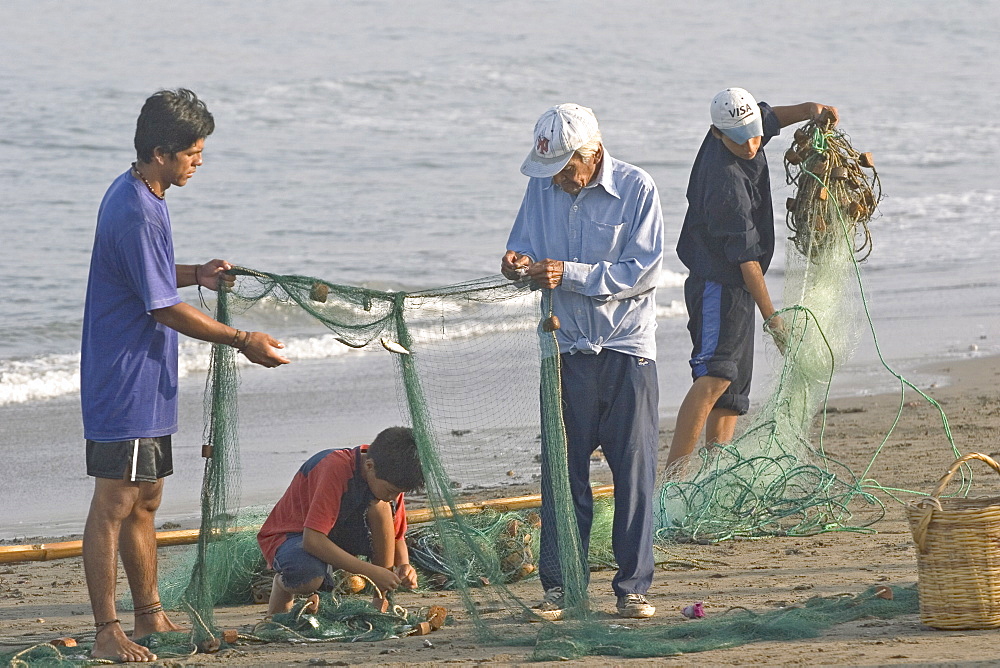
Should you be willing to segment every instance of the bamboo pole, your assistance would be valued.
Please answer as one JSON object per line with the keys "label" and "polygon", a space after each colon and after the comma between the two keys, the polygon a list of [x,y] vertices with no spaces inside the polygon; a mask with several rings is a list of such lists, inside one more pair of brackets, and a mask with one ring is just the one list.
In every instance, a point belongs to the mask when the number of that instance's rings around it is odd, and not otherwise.
{"label": "bamboo pole", "polygon": [[[80,556],[82,552],[82,540],[49,543],[0,546],[0,563],[14,563],[32,561],[46,561]],[[456,504],[455,511],[460,514],[473,514],[489,510],[503,512],[540,506],[541,496],[537,494]],[[157,547],[193,544],[199,540],[200,529],[156,532]],[[407,523],[412,524],[425,523],[435,519],[435,508],[421,508],[407,511]],[[595,499],[613,495],[613,485],[592,488]],[[452,511],[448,508],[436,509],[441,517],[452,517]],[[237,531],[250,527],[233,529]]]}

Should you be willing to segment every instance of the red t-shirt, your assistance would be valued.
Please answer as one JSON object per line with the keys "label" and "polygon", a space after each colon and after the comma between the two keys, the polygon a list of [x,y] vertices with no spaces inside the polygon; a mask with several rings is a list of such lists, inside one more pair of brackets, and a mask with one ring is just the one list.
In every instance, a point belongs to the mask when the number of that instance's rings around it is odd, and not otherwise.
{"label": "red t-shirt", "polygon": [[[340,512],[342,498],[356,472],[357,451],[367,452],[367,444],[356,448],[328,450],[318,453],[305,462],[296,473],[290,485],[269,515],[258,533],[258,543],[270,568],[277,550],[285,540],[288,533],[302,533],[305,527],[328,535],[335,525]],[[403,494],[397,497],[394,517],[395,539],[404,539],[407,526]]]}

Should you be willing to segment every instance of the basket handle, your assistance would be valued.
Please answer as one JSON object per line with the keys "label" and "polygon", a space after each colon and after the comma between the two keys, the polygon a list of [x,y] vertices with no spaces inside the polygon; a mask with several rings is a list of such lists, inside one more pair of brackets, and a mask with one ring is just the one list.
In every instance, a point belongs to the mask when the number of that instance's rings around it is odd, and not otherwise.
{"label": "basket handle", "polygon": [[914,540],[920,552],[924,554],[925,546],[926,532],[933,516],[933,511],[942,509],[939,498],[953,476],[963,464],[971,460],[979,460],[985,462],[1000,475],[1000,464],[987,455],[980,453],[969,453],[955,460],[944,475],[940,479],[931,495],[921,500],[918,505],[923,508],[923,515],[913,531]]}
{"label": "basket handle", "polygon": [[938,499],[941,495],[953,476],[962,465],[971,460],[977,459],[986,463],[995,471],[1000,475],[1000,464],[987,455],[980,453],[969,453],[954,461],[946,473],[941,478],[931,496]]}

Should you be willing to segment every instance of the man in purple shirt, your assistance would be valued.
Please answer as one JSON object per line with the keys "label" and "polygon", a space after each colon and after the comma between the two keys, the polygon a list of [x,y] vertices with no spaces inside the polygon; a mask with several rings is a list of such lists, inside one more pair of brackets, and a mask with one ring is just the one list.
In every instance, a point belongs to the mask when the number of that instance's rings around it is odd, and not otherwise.
{"label": "man in purple shirt", "polygon": [[223,324],[180,300],[177,288],[196,285],[213,290],[233,284],[229,263],[218,258],[200,265],[175,265],[170,219],[164,197],[169,186],[184,186],[200,166],[205,139],[214,131],[214,119],[202,102],[190,90],[160,91],[147,99],[138,118],[135,139],[137,161],[111,184],[100,206],[86,296],[81,355],[81,398],[88,474],[95,477],[94,492],[84,532],[83,561],[97,631],[91,656],[126,662],[154,662],[156,655],[127,637],[115,612],[117,559],[120,552],[133,597],[135,616],[134,639],[152,633],[179,630],[165,614],[158,598],[155,514],[161,500],[164,477],[172,473],[171,435],[177,431],[177,332],[205,341],[235,346],[252,362],[271,368],[289,362],[274,350],[284,345],[263,332],[243,332]]}

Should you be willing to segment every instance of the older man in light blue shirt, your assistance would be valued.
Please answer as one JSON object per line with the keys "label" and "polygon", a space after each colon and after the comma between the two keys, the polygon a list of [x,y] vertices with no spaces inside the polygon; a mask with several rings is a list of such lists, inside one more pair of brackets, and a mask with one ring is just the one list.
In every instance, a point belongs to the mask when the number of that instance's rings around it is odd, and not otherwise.
{"label": "older man in light blue shirt", "polygon": [[[563,401],[570,482],[584,552],[588,547],[593,511],[589,474],[589,457],[600,445],[610,466],[615,484],[615,513],[612,542],[619,569],[612,583],[620,616],[633,618],[650,617],[656,610],[645,598],[653,575],[652,514],[658,444],[658,390],[655,362],[655,292],[662,260],[663,224],[658,194],[653,180],[643,170],[606,155],[596,118],[590,109],[572,103],[549,108],[536,122],[533,147],[520,169],[530,180],[500,266],[504,275],[513,280],[526,277],[542,288],[551,288],[553,313],[561,325],[556,333],[561,359]],[[535,612],[546,619],[560,619],[565,603],[554,531],[545,529],[554,525],[551,482],[543,456],[542,546],[538,569],[546,596]]]}

